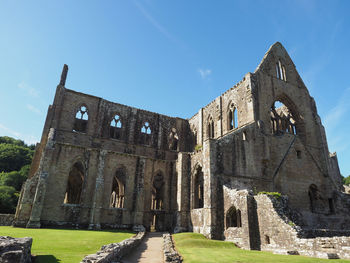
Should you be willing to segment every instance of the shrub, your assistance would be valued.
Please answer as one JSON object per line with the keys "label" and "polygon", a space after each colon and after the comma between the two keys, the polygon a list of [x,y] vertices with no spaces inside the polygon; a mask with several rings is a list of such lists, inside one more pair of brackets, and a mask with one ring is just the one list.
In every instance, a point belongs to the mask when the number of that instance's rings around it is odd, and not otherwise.
{"label": "shrub", "polygon": [[281,197],[281,193],[277,192],[270,192],[262,191],[257,194],[263,194],[275,197],[276,199],[280,199]]}

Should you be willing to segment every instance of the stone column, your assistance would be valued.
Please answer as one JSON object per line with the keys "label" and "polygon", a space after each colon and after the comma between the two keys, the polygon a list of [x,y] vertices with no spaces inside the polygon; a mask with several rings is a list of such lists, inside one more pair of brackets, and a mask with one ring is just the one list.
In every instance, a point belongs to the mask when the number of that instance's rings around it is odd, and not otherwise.
{"label": "stone column", "polygon": [[49,175],[49,169],[51,161],[55,143],[54,139],[55,133],[55,129],[51,128],[49,131],[47,142],[44,150],[41,157],[39,166],[38,171],[34,176],[38,176],[38,181],[35,194],[32,208],[30,218],[27,224],[27,228],[40,228],[40,221],[43,205],[45,199],[46,189],[46,182]]}
{"label": "stone column", "polygon": [[189,158],[190,158],[189,154],[180,152],[176,163],[177,179],[177,209],[176,226],[173,232],[182,232],[188,230],[190,213],[190,176]]}
{"label": "stone column", "polygon": [[146,159],[141,157],[140,157],[137,162],[135,186],[134,187],[134,192],[136,196],[135,201],[134,221],[134,225],[143,225],[144,202],[145,195],[144,192],[144,177],[145,171]]}
{"label": "stone column", "polygon": [[101,150],[99,154],[99,157],[97,174],[93,199],[92,206],[90,214],[90,220],[89,229],[99,229],[101,228],[100,221],[100,211],[102,207],[102,201],[104,189],[104,173],[105,159],[107,152],[106,150]]}

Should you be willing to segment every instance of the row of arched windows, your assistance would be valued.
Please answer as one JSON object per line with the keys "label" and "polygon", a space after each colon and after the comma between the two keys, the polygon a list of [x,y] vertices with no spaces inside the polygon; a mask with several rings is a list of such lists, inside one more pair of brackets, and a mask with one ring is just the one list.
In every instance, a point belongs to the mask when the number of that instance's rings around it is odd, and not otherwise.
{"label": "row of arched windows", "polygon": [[[86,106],[82,105],[78,110],[75,117],[75,121],[73,127],[73,131],[79,132],[86,133],[87,129],[88,119],[88,111]],[[113,139],[122,139],[122,130],[123,124],[120,115],[116,114],[113,118],[109,124],[109,137]],[[139,143],[146,145],[152,145],[152,131],[150,123],[146,121],[141,124],[140,132]],[[175,128],[172,128],[168,137],[169,145],[169,150],[178,150],[178,143],[179,137]]]}
{"label": "row of arched windows", "polygon": [[[84,170],[83,166],[81,162],[76,162],[73,166],[69,174],[67,184],[64,200],[64,204],[81,204],[81,196],[84,184]],[[112,186],[110,194],[109,207],[112,208],[124,208],[125,198],[126,172],[125,168],[121,166],[116,172],[113,178]],[[162,210],[164,202],[164,177],[162,172],[158,171],[154,177],[153,180],[151,192],[152,197],[151,208],[153,210]]]}
{"label": "row of arched windows", "polygon": [[[227,129],[228,131],[234,129],[238,127],[238,118],[237,109],[233,103],[231,103],[228,109],[227,114]],[[212,116],[209,116],[208,120],[207,133],[209,138],[214,138],[215,136],[215,128],[214,121]]]}

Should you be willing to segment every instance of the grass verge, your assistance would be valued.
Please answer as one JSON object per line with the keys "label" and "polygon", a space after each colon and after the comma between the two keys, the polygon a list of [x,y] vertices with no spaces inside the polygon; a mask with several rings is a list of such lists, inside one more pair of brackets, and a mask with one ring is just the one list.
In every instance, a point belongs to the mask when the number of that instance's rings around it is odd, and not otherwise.
{"label": "grass verge", "polygon": [[[173,236],[175,242],[176,248],[183,258],[185,263],[209,263],[213,262],[218,263],[259,263],[263,262],[276,263],[297,263],[314,262],[312,263],[321,262],[329,262],[329,260],[301,256],[285,255],[278,255],[268,252],[244,250],[236,247],[233,243],[229,242],[206,239],[203,235],[195,233],[181,233],[175,234]],[[350,261],[346,260],[331,260],[333,262],[341,263],[339,262],[349,263]]]}
{"label": "grass verge", "polygon": [[81,261],[84,256],[94,253],[100,249],[102,245],[119,242],[134,235],[132,232],[122,231],[118,230],[102,231],[76,230],[56,229],[31,229],[0,226],[0,236],[23,237],[33,237],[32,254],[37,256],[35,263],[77,263]]}

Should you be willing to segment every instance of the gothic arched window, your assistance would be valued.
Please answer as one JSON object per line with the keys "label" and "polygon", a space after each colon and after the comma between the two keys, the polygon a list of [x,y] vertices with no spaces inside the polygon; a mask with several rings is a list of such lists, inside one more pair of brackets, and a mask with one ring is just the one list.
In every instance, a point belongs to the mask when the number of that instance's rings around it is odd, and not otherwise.
{"label": "gothic arched window", "polygon": [[154,177],[152,185],[152,200],[151,209],[154,210],[161,210],[163,209],[164,199],[164,178],[162,173],[160,172],[158,172]]}
{"label": "gothic arched window", "polygon": [[232,103],[229,108],[228,111],[228,130],[232,130],[233,128],[237,128],[238,126],[238,117],[237,110],[233,103]]}
{"label": "gothic arched window", "polygon": [[240,227],[242,226],[241,221],[241,211],[233,206],[227,211],[226,216],[226,229],[230,227]]}
{"label": "gothic arched window", "polygon": [[115,115],[110,124],[110,137],[114,139],[121,139],[122,125],[121,119],[119,115],[117,115],[119,114]]}
{"label": "gothic arched window", "polygon": [[141,128],[141,133],[140,140],[141,144],[150,145],[151,143],[151,139],[152,131],[150,125],[150,123],[146,121],[147,122],[144,122]]}
{"label": "gothic arched window", "polygon": [[209,117],[208,122],[208,134],[209,138],[214,138],[215,134],[214,126],[214,122],[212,118],[213,117]]}
{"label": "gothic arched window", "polygon": [[171,150],[175,150],[175,152],[178,148],[178,139],[179,139],[175,128],[172,128],[169,136],[169,149]]}
{"label": "gothic arched window", "polygon": [[125,177],[126,179],[125,172],[125,168],[121,168],[116,171],[115,177],[114,175],[113,179],[112,188],[110,199],[110,207],[121,208],[125,207],[124,206],[124,202],[125,184]]}
{"label": "gothic arched window", "polygon": [[79,204],[80,202],[84,179],[84,171],[83,166],[80,162],[76,162],[73,166],[69,174],[68,179],[65,196],[64,203],[71,204]]}
{"label": "gothic arched window", "polygon": [[194,179],[193,187],[194,187],[193,191],[194,197],[193,204],[193,208],[203,208],[204,206],[204,179],[202,169],[201,167],[198,167],[195,174]]}
{"label": "gothic arched window", "polygon": [[76,113],[75,120],[73,128],[73,131],[81,132],[86,133],[88,120],[88,110],[86,106],[82,104]]}
{"label": "gothic arched window", "polygon": [[291,112],[284,104],[279,101],[275,101],[272,106],[270,112],[271,125],[272,133],[275,134],[282,134],[284,133],[297,134],[296,123],[296,122]]}

